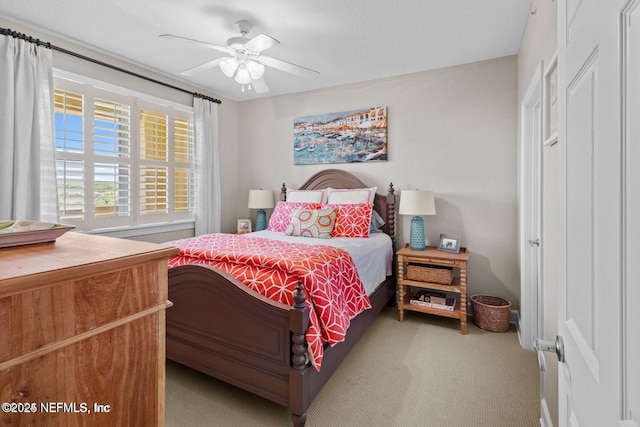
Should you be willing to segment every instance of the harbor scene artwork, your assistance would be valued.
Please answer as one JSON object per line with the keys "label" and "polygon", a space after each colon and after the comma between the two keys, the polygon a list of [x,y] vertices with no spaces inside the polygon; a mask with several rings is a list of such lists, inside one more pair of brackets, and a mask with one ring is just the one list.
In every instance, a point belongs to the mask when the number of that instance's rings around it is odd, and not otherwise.
{"label": "harbor scene artwork", "polygon": [[294,165],[326,164],[335,163],[371,162],[387,161],[387,107],[375,107],[341,112],[299,117],[294,119]]}

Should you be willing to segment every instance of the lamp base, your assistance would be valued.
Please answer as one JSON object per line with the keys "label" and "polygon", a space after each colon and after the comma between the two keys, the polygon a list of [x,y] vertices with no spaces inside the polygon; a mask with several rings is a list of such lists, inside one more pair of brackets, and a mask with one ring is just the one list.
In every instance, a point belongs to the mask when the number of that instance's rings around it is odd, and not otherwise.
{"label": "lamp base", "polygon": [[411,221],[410,242],[410,248],[414,250],[425,250],[425,242],[424,223],[423,219],[419,216],[414,216]]}
{"label": "lamp base", "polygon": [[263,209],[257,211],[256,218],[256,231],[261,231],[266,229],[267,227],[266,214],[265,210],[261,210]]}

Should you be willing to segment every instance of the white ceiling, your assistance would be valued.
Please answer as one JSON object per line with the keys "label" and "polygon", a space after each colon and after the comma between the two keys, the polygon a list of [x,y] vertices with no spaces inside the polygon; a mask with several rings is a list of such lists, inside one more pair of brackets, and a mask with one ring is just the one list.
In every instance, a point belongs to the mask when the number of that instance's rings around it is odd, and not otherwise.
{"label": "white ceiling", "polygon": [[[134,63],[237,101],[296,92],[409,73],[517,54],[532,0],[329,0],[315,1],[293,0],[51,0],[0,0],[0,16]],[[234,23],[242,19],[250,20],[254,26],[248,38],[265,32],[282,43],[266,51],[266,55],[319,71],[317,79],[302,78],[269,67],[263,76],[271,91],[257,95],[253,90],[241,92],[241,86],[216,68],[190,77],[180,76],[182,71],[225,54],[196,45],[159,38],[159,34],[168,33],[225,46],[227,38],[239,36]]]}

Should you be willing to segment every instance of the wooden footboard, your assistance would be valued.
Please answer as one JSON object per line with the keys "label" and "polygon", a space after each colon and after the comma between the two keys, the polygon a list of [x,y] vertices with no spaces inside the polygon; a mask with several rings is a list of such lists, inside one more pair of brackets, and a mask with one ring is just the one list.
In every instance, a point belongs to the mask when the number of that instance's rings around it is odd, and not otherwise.
{"label": "wooden footboard", "polygon": [[168,358],[285,406],[289,406],[289,376],[292,364],[291,331],[305,331],[308,326],[308,308],[298,309],[271,300],[251,290],[245,285],[223,272],[207,265],[186,265],[169,270],[169,297],[174,305],[167,313],[167,354]]}
{"label": "wooden footboard", "polygon": [[169,270],[169,298],[174,304],[167,312],[167,358],[282,405],[289,408],[294,425],[301,426],[305,423],[307,410],[314,398],[390,298],[394,296],[395,288],[393,278],[388,278],[370,298],[372,307],[353,319],[345,341],[325,350],[322,369],[319,373],[307,363],[305,333],[309,325],[308,309],[304,304],[304,294],[299,294],[293,307],[273,301],[253,291],[231,276],[210,266],[197,264],[176,267]]}

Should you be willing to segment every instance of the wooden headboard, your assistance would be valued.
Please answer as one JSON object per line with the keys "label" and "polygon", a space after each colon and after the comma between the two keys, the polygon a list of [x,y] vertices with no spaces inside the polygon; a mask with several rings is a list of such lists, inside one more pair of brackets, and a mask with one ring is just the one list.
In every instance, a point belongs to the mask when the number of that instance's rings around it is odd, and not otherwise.
{"label": "wooden headboard", "polygon": [[[315,174],[299,187],[300,190],[307,190],[324,189],[329,187],[340,189],[349,189],[366,188],[370,187],[348,172],[337,169],[326,169]],[[395,242],[396,225],[395,224],[395,210],[396,198],[394,191],[393,184],[390,182],[387,195],[375,194],[374,208],[386,222],[382,229]],[[286,201],[286,186],[283,182],[280,195],[280,200]]]}

